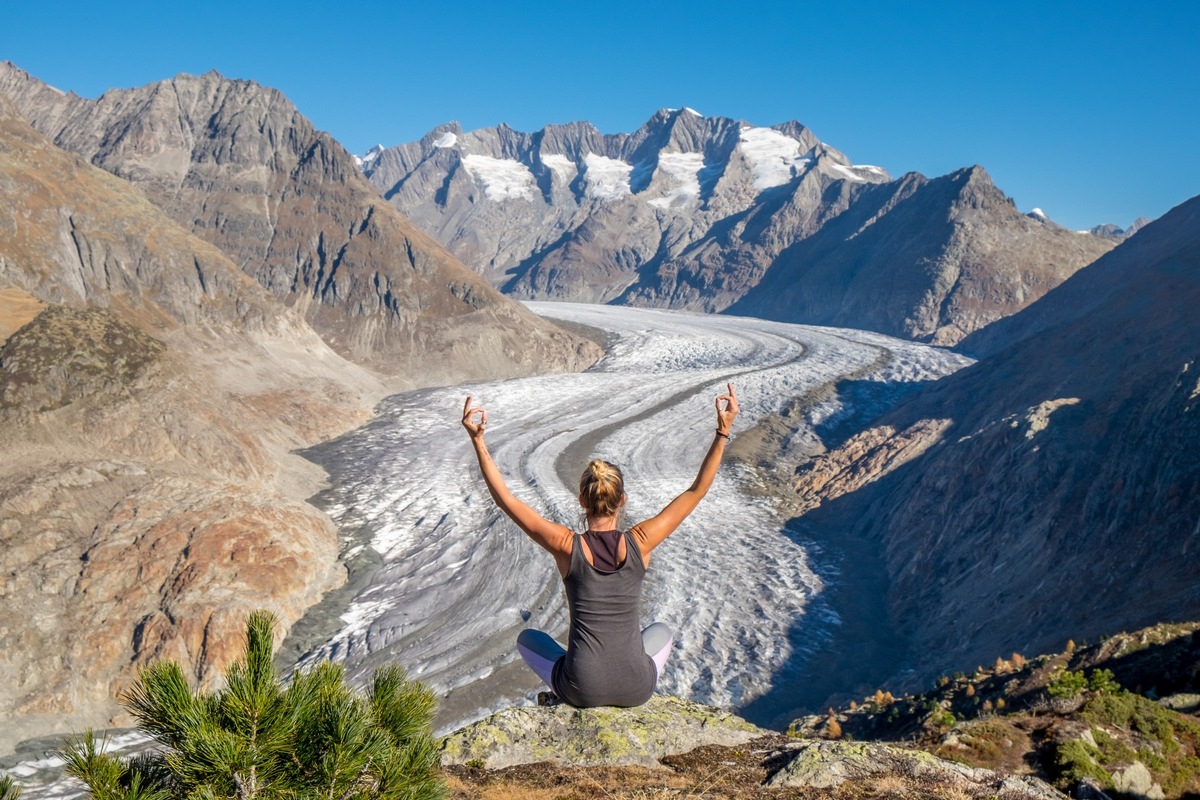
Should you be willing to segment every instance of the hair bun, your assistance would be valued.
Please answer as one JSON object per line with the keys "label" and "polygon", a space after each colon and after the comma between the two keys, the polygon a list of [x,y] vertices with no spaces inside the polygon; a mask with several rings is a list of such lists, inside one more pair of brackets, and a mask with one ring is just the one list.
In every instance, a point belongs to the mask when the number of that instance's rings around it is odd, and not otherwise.
{"label": "hair bun", "polygon": [[623,476],[619,468],[603,459],[593,459],[587,466],[580,478],[579,491],[580,502],[589,516],[613,516],[619,511],[624,497]]}

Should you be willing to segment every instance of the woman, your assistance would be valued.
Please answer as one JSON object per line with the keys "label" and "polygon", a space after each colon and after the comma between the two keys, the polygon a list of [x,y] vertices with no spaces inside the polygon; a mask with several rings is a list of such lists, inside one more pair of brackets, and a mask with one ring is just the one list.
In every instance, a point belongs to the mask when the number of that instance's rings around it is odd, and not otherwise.
{"label": "woman", "polygon": [[653,517],[621,533],[617,525],[626,502],[621,471],[607,462],[593,459],[580,478],[579,501],[586,515],[587,531],[581,535],[548,520],[510,493],[484,442],[488,412],[472,405],[468,395],[461,420],[471,439],[485,482],[496,505],[534,541],[552,554],[563,579],[570,613],[569,643],[565,650],[547,634],[532,629],[521,632],[517,644],[522,657],[558,698],[576,707],[639,706],[650,698],[674,640],[668,627],[657,622],[639,633],[638,611],[642,581],[653,550],[681,524],[710,489],[739,408],[732,384],[727,384],[728,393],[716,398],[716,432],[693,484]]}

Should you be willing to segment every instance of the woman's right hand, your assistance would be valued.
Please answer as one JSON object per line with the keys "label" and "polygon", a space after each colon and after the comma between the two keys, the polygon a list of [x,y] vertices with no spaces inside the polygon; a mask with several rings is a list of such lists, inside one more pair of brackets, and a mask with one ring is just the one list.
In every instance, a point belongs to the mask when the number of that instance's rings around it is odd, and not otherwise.
{"label": "woman's right hand", "polygon": [[[715,402],[717,413],[717,432],[727,437],[730,435],[733,422],[739,411],[736,393],[731,383],[727,383],[728,393],[717,397]],[[725,407],[722,409],[722,401],[725,401]]]}
{"label": "woman's right hand", "polygon": [[[462,421],[463,426],[467,431],[471,439],[474,441],[482,438],[485,432],[487,421],[487,411],[481,407],[471,407],[472,396],[467,396],[464,406]],[[475,419],[477,414],[479,418],[477,422]]]}

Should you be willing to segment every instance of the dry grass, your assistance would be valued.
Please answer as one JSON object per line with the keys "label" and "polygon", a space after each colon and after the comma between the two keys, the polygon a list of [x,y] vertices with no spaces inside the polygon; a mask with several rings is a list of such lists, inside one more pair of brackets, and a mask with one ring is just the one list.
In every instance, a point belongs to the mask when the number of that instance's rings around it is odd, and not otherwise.
{"label": "dry grass", "polygon": [[665,770],[636,767],[566,767],[546,762],[490,771],[482,768],[444,767],[453,800],[814,800],[818,798],[834,800],[981,800],[995,796],[991,786],[961,787],[950,781],[904,773],[891,773],[858,780],[850,780],[833,789],[764,786],[767,776],[788,759],[783,737],[768,737],[741,747],[710,746],[664,759]]}
{"label": "dry grass", "polygon": [[9,288],[0,290],[0,344],[7,340],[14,332],[29,322],[46,306],[31,294],[22,290]]}

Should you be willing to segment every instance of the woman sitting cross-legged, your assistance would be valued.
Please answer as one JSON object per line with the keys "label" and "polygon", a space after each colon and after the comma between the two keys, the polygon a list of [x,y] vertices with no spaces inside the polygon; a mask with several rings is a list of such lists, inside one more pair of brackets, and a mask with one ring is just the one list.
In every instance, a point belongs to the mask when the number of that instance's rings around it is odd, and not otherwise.
{"label": "woman sitting cross-legged", "polygon": [[546,519],[510,493],[484,442],[488,412],[466,400],[461,420],[471,439],[482,474],[494,502],[518,527],[553,556],[564,583],[571,619],[566,649],[544,632],[525,629],[516,640],[519,653],[558,698],[576,707],[614,706],[629,707],[641,705],[650,699],[674,641],[670,630],[660,622],[639,631],[639,608],[642,583],[654,548],[667,538],[696,507],[712,485],[739,406],[731,383],[727,393],[716,398],[716,432],[693,483],[656,515],[623,532],[617,527],[627,499],[620,469],[601,459],[590,461],[579,480],[579,501],[586,515],[587,530],[582,535]]}

